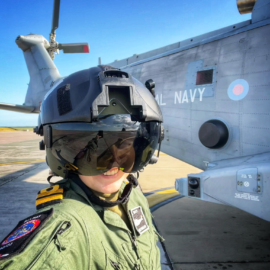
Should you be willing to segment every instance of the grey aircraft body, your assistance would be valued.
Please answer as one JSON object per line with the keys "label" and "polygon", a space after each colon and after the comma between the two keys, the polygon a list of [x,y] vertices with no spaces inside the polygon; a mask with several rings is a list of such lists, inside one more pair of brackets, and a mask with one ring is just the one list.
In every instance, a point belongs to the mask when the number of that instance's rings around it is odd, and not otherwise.
{"label": "grey aircraft body", "polygon": [[[181,194],[195,198],[213,202],[232,205],[266,220],[270,221],[270,115],[269,111],[270,103],[270,0],[236,0],[240,13],[252,12],[253,19],[139,55],[111,63],[110,65],[128,72],[141,81],[152,79],[156,82],[156,99],[161,108],[164,118],[165,138],[162,144],[162,151],[204,170],[202,173],[189,175],[185,178],[177,179],[175,186]],[[58,27],[58,21],[60,1],[56,0],[54,8],[53,23],[49,41],[40,35],[19,36],[15,41],[24,54],[30,77],[30,81],[24,105],[17,105],[0,103],[0,109],[29,113],[39,113],[41,103],[62,80],[57,68],[53,62],[54,54],[62,49],[65,53],[89,52],[88,43],[70,44],[60,44],[55,41],[55,31]]]}
{"label": "grey aircraft body", "polygon": [[259,0],[255,1],[237,1],[239,12],[252,12],[252,19],[196,37],[145,53],[108,64],[128,72],[143,82],[151,78],[156,82],[156,99],[161,108],[164,118],[165,136],[161,150],[166,153],[204,170],[204,173],[190,175],[186,178],[176,179],[176,189],[182,194],[208,201],[232,205],[264,219],[270,221],[270,109],[270,0]]}

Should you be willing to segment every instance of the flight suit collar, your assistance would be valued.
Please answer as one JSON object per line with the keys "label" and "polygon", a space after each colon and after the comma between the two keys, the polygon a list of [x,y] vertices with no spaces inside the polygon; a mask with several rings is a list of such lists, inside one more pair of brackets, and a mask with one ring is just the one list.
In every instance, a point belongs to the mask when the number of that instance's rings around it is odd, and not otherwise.
{"label": "flight suit collar", "polygon": [[[72,182],[72,178],[74,179],[74,177],[73,176],[67,183],[75,193],[76,193],[85,199],[89,205],[93,207],[95,210],[96,211],[103,211],[106,209],[103,207],[98,205],[91,202],[88,197],[85,191],[77,184],[73,181]],[[127,183],[123,182],[120,188],[119,195],[120,197]],[[89,191],[90,192],[91,192],[90,188]],[[110,210],[109,212],[111,212]]]}
{"label": "flight suit collar", "polygon": [[[75,192],[86,200],[89,205],[97,212],[102,212],[102,216],[105,223],[117,227],[121,228],[129,232],[131,232],[130,230],[120,216],[113,212],[105,208],[95,204],[90,201],[85,191],[76,183],[70,179],[69,180],[69,184],[70,186],[73,190]],[[126,212],[132,227],[132,233],[136,238],[136,234],[129,211],[139,205],[135,198],[134,199],[134,194],[135,193],[131,192],[129,199],[127,203],[122,204]],[[123,181],[123,182],[120,188],[119,195],[120,197],[125,187],[128,182]],[[90,188],[89,191],[91,192]]]}

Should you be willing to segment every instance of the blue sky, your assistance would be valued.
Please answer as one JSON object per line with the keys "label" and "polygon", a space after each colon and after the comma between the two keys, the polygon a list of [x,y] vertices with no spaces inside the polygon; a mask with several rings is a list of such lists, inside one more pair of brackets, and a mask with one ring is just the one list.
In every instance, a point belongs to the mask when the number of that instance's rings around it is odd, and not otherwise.
{"label": "blue sky", "polygon": [[[61,0],[59,27],[56,40],[61,43],[89,42],[90,48],[90,54],[62,54],[56,55],[55,62],[62,76],[66,76],[76,71],[98,65],[98,57],[101,57],[103,64],[138,54],[224,27],[250,19],[252,14],[240,15],[236,5],[236,0],[191,0],[187,1],[179,0],[116,0],[112,1],[72,0]],[[18,35],[26,35],[30,33],[41,34],[48,40],[52,18],[53,0],[9,0],[0,2],[0,15],[1,35],[2,39],[0,45],[0,102],[16,104],[23,104],[26,92],[29,77],[22,51],[17,47],[15,40]],[[35,126],[37,122],[37,114],[33,115],[19,113],[0,110],[0,126]]]}

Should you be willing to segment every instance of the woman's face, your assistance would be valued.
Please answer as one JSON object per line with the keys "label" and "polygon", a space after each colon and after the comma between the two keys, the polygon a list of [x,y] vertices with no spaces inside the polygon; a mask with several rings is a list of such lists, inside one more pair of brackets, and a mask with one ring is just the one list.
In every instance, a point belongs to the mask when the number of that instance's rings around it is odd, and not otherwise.
{"label": "woman's face", "polygon": [[108,194],[113,193],[119,190],[123,181],[128,175],[128,173],[125,173],[117,168],[118,167],[114,167],[108,171],[104,174],[102,174],[95,176],[87,176],[79,175],[80,178],[84,183],[86,185],[93,190],[98,191],[96,192],[106,193]]}

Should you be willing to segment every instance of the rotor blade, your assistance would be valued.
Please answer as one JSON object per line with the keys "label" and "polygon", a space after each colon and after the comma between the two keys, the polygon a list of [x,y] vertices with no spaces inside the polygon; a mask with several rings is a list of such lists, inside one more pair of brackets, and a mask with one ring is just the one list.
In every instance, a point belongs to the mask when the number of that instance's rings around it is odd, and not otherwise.
{"label": "rotor blade", "polygon": [[5,110],[17,112],[26,113],[39,113],[35,111],[35,107],[21,105],[9,104],[4,103],[0,103],[0,109]]}
{"label": "rotor blade", "polygon": [[89,47],[88,43],[70,43],[68,44],[59,44],[58,47],[61,51],[62,49],[64,53],[89,53]]}
{"label": "rotor blade", "polygon": [[54,5],[53,14],[52,25],[51,34],[54,34],[56,29],[58,28],[59,24],[59,20],[60,4],[60,0],[54,0]]}

